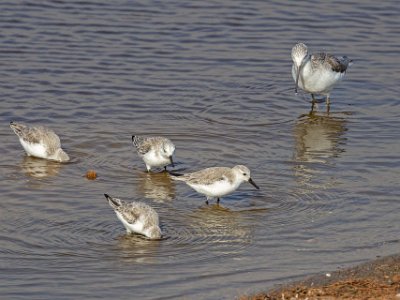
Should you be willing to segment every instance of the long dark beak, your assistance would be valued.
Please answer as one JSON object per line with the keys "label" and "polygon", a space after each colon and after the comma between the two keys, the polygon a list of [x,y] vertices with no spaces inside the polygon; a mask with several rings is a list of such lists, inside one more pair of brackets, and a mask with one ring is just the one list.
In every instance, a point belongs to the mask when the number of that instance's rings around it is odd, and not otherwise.
{"label": "long dark beak", "polygon": [[252,179],[250,178],[248,181],[249,183],[253,185],[256,189],[260,189]]}
{"label": "long dark beak", "polygon": [[298,83],[301,71],[302,68],[304,64],[305,58],[304,58],[301,63],[300,66],[297,66],[297,73],[295,85],[295,94],[297,94],[298,87]]}
{"label": "long dark beak", "polygon": [[172,156],[169,156],[170,162],[171,162],[171,166],[174,167],[173,159]]}

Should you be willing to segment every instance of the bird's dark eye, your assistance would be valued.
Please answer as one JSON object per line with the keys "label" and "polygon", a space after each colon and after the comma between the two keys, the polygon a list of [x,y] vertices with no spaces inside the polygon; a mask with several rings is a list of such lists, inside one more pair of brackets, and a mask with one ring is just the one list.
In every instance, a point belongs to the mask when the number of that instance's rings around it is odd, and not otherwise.
{"label": "bird's dark eye", "polygon": [[243,173],[244,176],[247,176],[247,173]]}

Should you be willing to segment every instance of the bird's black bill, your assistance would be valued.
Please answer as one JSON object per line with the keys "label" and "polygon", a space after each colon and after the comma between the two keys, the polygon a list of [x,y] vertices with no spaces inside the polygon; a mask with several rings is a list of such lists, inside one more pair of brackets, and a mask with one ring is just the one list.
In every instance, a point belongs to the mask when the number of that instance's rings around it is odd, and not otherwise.
{"label": "bird's black bill", "polygon": [[301,68],[301,66],[300,66],[298,67],[297,68],[297,73],[295,85],[295,94],[299,93],[298,92],[298,82],[300,74]]}
{"label": "bird's black bill", "polygon": [[249,183],[253,185],[256,189],[260,189],[252,179],[250,178],[248,181]]}
{"label": "bird's black bill", "polygon": [[174,165],[172,156],[169,157],[171,165],[173,168],[174,166]]}
{"label": "bird's black bill", "polygon": [[297,94],[298,90],[298,83],[302,67],[303,67],[304,61],[306,59],[303,59],[303,60],[299,66],[297,68],[297,74],[295,84],[295,94]]}

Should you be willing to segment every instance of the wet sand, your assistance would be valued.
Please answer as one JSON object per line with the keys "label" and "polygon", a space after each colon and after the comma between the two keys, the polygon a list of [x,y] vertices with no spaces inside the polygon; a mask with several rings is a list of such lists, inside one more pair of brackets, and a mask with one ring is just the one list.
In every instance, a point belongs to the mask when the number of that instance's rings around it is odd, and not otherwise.
{"label": "wet sand", "polygon": [[242,296],[239,300],[284,300],[292,299],[323,300],[349,299],[353,300],[366,299],[386,300],[389,299],[400,299],[400,255],[393,255],[362,264],[351,268],[340,270],[327,274],[322,274],[314,275],[303,280],[275,288],[265,293],[261,293],[249,296]]}

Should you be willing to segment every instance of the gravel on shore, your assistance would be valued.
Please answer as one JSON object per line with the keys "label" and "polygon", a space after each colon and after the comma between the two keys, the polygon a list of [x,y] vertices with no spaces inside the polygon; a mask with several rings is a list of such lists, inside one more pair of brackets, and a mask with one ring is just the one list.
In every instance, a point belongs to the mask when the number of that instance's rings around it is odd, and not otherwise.
{"label": "gravel on shore", "polygon": [[302,280],[275,288],[267,292],[258,294],[238,297],[241,300],[337,300],[341,299],[354,300],[374,299],[375,300],[400,300],[400,255],[394,255],[385,257],[350,268],[336,271],[328,274],[320,274],[311,276]]}

